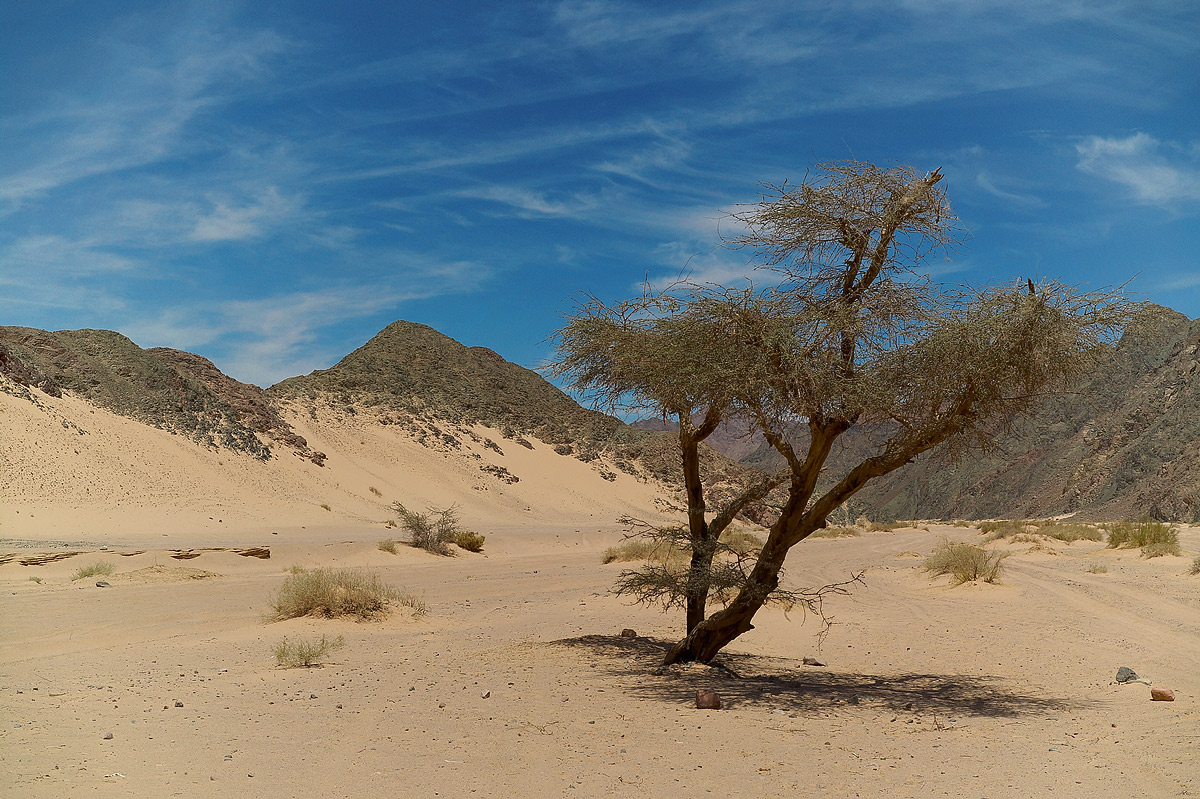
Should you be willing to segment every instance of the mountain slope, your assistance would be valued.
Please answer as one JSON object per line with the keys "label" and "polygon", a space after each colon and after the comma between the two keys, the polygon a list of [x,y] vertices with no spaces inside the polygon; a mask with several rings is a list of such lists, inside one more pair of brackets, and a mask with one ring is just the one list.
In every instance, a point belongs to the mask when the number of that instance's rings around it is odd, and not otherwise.
{"label": "mountain slope", "polygon": [[[970,453],[953,463],[935,453],[868,485],[853,501],[870,515],[888,518],[936,518],[1041,517],[1070,513],[1095,518],[1135,518],[1146,517],[1200,521],[1200,320],[1192,321],[1169,309],[1155,308],[1147,323],[1127,332],[1092,377],[1069,394],[1046,400],[990,453]],[[869,435],[845,436],[845,447],[831,459],[831,471],[871,454]],[[742,461],[764,468],[778,467],[779,458],[764,446]]]}

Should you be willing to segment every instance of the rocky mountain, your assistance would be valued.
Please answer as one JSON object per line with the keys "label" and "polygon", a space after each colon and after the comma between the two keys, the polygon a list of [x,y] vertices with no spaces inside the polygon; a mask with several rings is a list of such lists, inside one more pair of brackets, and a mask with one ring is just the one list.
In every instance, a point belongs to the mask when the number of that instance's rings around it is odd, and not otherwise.
{"label": "rocky mountain", "polygon": [[245,452],[261,459],[269,458],[272,445],[284,448],[320,463],[324,456],[309,449],[306,442],[279,416],[263,389],[236,381],[220,372],[210,361],[197,355],[166,348],[143,349],[121,334],[100,329],[50,332],[21,327],[0,327],[0,373],[9,379],[0,384],[34,399],[27,389],[36,388],[54,397],[67,391],[109,411],[191,438],[201,444]]}
{"label": "rocky mountain", "polygon": [[[988,454],[970,453],[954,462],[934,453],[869,485],[854,500],[855,506],[873,518],[985,518],[1044,517],[1075,512],[1087,518],[1152,518],[1200,521],[1200,322],[1164,308],[1155,308],[1146,323],[1126,333],[1091,378],[1068,394],[1048,399]],[[856,436],[846,435],[843,448],[830,459],[844,464],[872,454],[872,430]],[[761,468],[778,468],[782,460],[765,445],[740,461]]]}

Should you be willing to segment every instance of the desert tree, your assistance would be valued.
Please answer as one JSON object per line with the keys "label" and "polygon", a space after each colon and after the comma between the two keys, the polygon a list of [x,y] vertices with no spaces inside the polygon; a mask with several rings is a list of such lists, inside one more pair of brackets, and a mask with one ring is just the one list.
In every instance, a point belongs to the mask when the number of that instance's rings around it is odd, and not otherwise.
{"label": "desert tree", "polygon": [[[958,247],[963,234],[946,198],[940,170],[922,174],[909,167],[849,161],[817,163],[799,184],[766,185],[761,200],[730,212],[734,230],[724,244],[751,252],[767,281],[735,287],[683,284],[610,306],[592,298],[578,304],[558,334],[554,372],[600,406],[648,409],[677,418],[692,556],[687,578],[675,588],[687,608],[686,635],[666,654],[666,661],[710,660],[727,644],[750,629],[756,612],[780,591],[780,577],[788,554],[870,481],[894,471],[936,447],[952,455],[989,446],[1046,395],[1066,389],[1088,371],[1129,320],[1134,306],[1115,292],[1083,292],[1051,280],[978,288],[935,285],[920,271],[927,257]],[[725,418],[750,419],[787,465],[783,475],[759,479],[713,511],[706,506],[699,445]],[[707,616],[714,537],[749,503],[777,487],[779,513],[757,555],[722,608]],[[834,471],[830,455],[840,438],[854,430],[872,432],[870,452]],[[663,598],[645,587],[655,580],[618,584],[641,600]]]}

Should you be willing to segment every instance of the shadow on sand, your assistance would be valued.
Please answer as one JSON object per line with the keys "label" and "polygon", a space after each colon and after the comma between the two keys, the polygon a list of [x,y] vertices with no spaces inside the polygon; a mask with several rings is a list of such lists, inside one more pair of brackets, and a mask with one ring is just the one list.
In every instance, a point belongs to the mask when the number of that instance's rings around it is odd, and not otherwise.
{"label": "shadow on sand", "polygon": [[556,641],[552,644],[584,651],[602,663],[626,692],[633,696],[690,705],[696,688],[716,689],[726,706],[755,705],[803,714],[836,710],[847,713],[871,708],[879,712],[907,712],[988,717],[1015,717],[1082,708],[1086,702],[1041,694],[1025,693],[1014,688],[1015,679],[1002,677],[915,673],[870,674],[844,673],[803,666],[795,660],[724,652],[709,666],[691,663],[663,668],[661,660],[673,641],[640,637],[588,635]]}

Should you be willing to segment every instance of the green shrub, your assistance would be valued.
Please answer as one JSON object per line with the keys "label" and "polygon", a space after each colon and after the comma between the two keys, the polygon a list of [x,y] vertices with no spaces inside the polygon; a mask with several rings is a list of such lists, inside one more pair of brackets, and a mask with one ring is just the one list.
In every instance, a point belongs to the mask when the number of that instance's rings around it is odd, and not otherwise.
{"label": "green shrub", "polygon": [[1108,548],[1125,547],[1141,547],[1143,555],[1147,557],[1155,557],[1169,554],[1174,555],[1181,554],[1176,530],[1170,525],[1162,522],[1144,521],[1140,522],[1123,522],[1110,525],[1108,533]]}
{"label": "green shrub", "polygon": [[348,570],[318,569],[288,576],[270,603],[276,620],[313,615],[328,617],[353,616],[363,619],[375,618],[386,614],[393,602],[413,609],[414,615],[424,615],[427,609],[421,600],[384,583],[376,575]]}
{"label": "green shrub", "polygon": [[468,551],[477,553],[482,551],[485,537],[472,531],[462,530],[455,537],[454,542],[457,546]]}
{"label": "green shrub", "polygon": [[440,510],[430,508],[423,512],[411,511],[398,501],[391,506],[400,518],[400,525],[410,536],[410,545],[440,555],[452,555],[449,544],[454,542],[460,530],[456,505]]}
{"label": "green shrub", "polygon": [[945,541],[924,561],[924,569],[935,575],[949,574],[955,579],[956,585],[971,581],[980,580],[991,583],[998,580],[1006,553],[989,550],[967,543]]}
{"label": "green shrub", "polygon": [[111,575],[114,570],[114,565],[109,562],[99,561],[90,565],[81,568],[71,577],[73,581],[99,575]]}
{"label": "green shrub", "polygon": [[396,554],[396,544],[394,540],[389,538],[381,541],[378,544],[378,549],[391,554]]}
{"label": "green shrub", "polygon": [[278,666],[291,668],[302,667],[311,667],[319,665],[326,655],[344,646],[344,639],[341,635],[334,639],[329,639],[323,634],[320,639],[311,641],[303,639],[289,641],[286,637],[274,646],[273,650]]}

